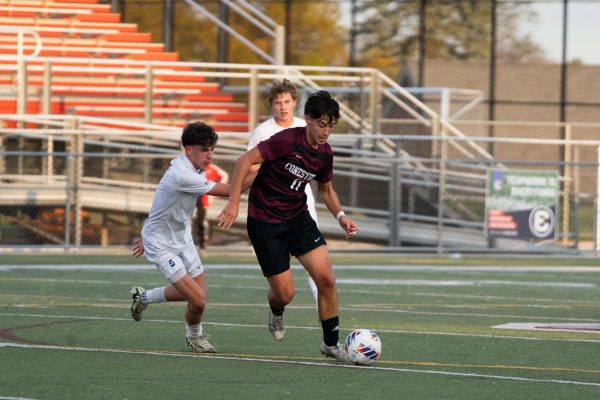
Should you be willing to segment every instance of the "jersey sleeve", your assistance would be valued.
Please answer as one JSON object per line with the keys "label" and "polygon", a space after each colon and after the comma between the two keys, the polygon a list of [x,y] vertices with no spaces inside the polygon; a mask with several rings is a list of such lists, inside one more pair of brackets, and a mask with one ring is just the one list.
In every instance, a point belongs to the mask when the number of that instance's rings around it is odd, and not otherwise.
{"label": "jersey sleeve", "polygon": [[202,195],[212,190],[216,183],[213,181],[206,179],[205,174],[198,174],[191,171],[187,171],[180,175],[177,181],[177,190],[186,193],[192,193]]}

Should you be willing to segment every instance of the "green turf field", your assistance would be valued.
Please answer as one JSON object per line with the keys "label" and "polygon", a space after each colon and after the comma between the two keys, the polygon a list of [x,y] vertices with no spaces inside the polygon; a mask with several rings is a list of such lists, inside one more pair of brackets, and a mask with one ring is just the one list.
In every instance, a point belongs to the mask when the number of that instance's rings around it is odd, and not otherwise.
{"label": "green turf field", "polygon": [[[274,342],[267,331],[266,282],[250,258],[237,263],[230,259],[209,258],[206,263],[209,298],[204,327],[220,354],[199,356],[185,350],[183,303],[150,305],[140,322],[132,321],[129,314],[129,290],[133,284],[149,287],[165,285],[162,277],[144,262],[131,262],[126,258],[63,258],[66,268],[40,266],[41,256],[37,261],[0,257],[0,398],[35,399],[385,399],[544,399],[600,399],[600,269],[593,262],[564,260],[546,268],[542,259],[458,260],[427,259],[415,260],[382,258],[371,255],[357,262],[336,258],[336,268],[341,308],[342,337],[358,326],[378,331],[383,344],[382,359],[372,367],[354,367],[321,357],[318,349],[322,333],[303,272],[295,269],[297,295],[286,313],[287,336],[283,342]],[[104,259],[110,268],[99,265],[77,269],[80,264],[101,264]],[[55,262],[50,258],[43,258],[42,265]],[[548,330],[524,329],[541,326]]]}

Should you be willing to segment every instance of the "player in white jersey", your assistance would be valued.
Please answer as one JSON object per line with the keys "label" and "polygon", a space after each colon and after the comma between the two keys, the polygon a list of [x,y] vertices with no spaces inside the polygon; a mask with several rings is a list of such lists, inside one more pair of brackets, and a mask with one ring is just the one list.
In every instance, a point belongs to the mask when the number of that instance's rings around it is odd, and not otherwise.
{"label": "player in white jersey", "polygon": [[[275,134],[285,129],[306,126],[306,120],[294,116],[294,112],[297,102],[297,95],[295,86],[287,79],[274,82],[271,88],[267,99],[272,111],[273,116],[260,124],[253,130],[247,146],[247,150],[251,149],[261,142],[268,139]],[[307,201],[308,210],[311,216],[318,225],[314,196],[310,185],[306,185],[305,190]],[[313,295],[316,304],[318,304],[318,292],[317,287],[313,279],[307,274],[308,283]],[[253,166],[252,171],[258,171],[259,165]]]}
{"label": "player in white jersey", "polygon": [[194,352],[213,353],[218,352],[207,340],[202,328],[202,318],[206,303],[207,291],[203,267],[192,238],[190,221],[196,208],[198,197],[205,194],[224,197],[229,196],[229,184],[215,182],[208,180],[201,172],[211,162],[218,137],[212,127],[200,122],[188,124],[183,130],[181,138],[184,154],[172,160],[157,188],[149,216],[145,222],[142,231],[142,238],[134,243],[133,255],[138,257],[145,253],[147,259],[154,264],[171,285],[146,290],[135,285],[131,291],[133,302],[131,307],[132,319],[139,321],[148,304],[169,301],[186,301],[185,319],[186,323],[186,343]]}

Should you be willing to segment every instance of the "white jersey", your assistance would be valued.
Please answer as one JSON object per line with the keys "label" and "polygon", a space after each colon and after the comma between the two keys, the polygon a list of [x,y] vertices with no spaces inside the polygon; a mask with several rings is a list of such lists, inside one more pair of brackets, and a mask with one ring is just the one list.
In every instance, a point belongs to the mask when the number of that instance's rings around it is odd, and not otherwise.
{"label": "white jersey", "polygon": [[191,231],[190,220],[196,208],[198,197],[210,191],[216,183],[205,178],[204,174],[199,174],[192,164],[183,154],[182,155],[172,160],[170,166],[160,181],[155,194],[149,216],[145,222],[142,231],[144,241],[150,243],[157,248],[177,253],[193,241]]}
{"label": "white jersey", "polygon": [[287,127],[282,127],[276,123],[274,117],[272,117],[259,124],[252,132],[248,144],[247,148],[248,150],[254,147],[259,143],[269,138],[273,135],[285,129],[297,127],[302,127],[306,126],[305,120],[297,117],[293,117],[293,120],[291,125]]}
{"label": "white jersey", "polygon": [[[271,117],[257,126],[253,131],[250,137],[247,147],[248,150],[256,146],[258,143],[268,139],[275,134],[285,129],[306,126],[306,122],[303,118],[294,117],[291,125],[287,127],[282,127],[275,122],[275,118]],[[317,219],[315,204],[315,200],[312,191],[311,187],[308,183],[305,187],[305,193],[307,197],[307,201],[308,211],[316,223]]]}

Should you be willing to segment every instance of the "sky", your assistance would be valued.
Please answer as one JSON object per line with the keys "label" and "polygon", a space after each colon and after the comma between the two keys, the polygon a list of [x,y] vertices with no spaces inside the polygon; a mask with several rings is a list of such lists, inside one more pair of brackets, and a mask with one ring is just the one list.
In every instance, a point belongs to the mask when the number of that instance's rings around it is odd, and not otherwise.
{"label": "sky", "polygon": [[[588,64],[600,64],[600,46],[597,41],[600,36],[600,2],[579,2],[575,0],[569,3],[568,12],[568,20],[569,30],[567,40],[568,46],[567,59],[572,60],[577,58]],[[549,58],[555,61],[560,61],[562,52],[562,17],[563,3],[556,1],[535,3],[532,7],[538,14],[538,23],[529,29],[536,41],[545,49]]]}
{"label": "sky", "polygon": [[[593,64],[600,65],[600,45],[597,41],[600,37],[600,0],[569,0],[568,17],[569,31],[567,37],[568,48],[567,55],[567,60],[580,59],[586,64]],[[531,6],[538,15],[537,22],[522,25],[523,32],[530,32],[532,37],[544,50],[549,59],[556,62],[560,62],[562,55],[562,20],[563,2],[559,0],[537,0]],[[341,0],[341,4],[344,15],[348,25],[350,24],[349,12],[350,2]]]}

